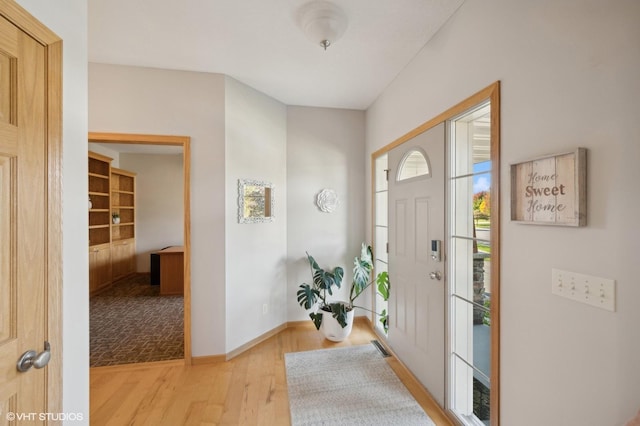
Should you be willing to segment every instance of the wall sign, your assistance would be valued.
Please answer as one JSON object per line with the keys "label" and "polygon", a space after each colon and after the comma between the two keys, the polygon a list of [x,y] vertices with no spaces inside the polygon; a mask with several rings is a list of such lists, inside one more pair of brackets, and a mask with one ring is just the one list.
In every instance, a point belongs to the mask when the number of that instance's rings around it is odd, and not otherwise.
{"label": "wall sign", "polygon": [[586,148],[578,148],[573,151],[537,158],[532,160],[511,165],[511,220],[524,223],[534,224],[570,226],[586,226]]}

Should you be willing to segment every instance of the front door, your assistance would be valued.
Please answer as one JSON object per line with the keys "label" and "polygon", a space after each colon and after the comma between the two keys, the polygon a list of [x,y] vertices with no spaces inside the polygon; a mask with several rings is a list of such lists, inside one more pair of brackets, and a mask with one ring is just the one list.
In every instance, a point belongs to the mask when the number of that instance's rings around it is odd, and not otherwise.
{"label": "front door", "polygon": [[[54,146],[49,144],[49,135],[60,124],[50,112],[53,105],[59,105],[59,100],[52,99],[47,85],[60,76],[48,74],[49,66],[58,60],[50,58],[48,48],[0,15],[0,378],[0,424],[8,424],[37,423],[47,420],[47,412],[56,407],[59,395],[50,395],[47,390],[57,386],[49,383],[51,377],[59,378],[59,359],[53,367],[48,366],[48,354],[45,349],[50,338],[47,331],[55,320],[47,315],[53,299],[57,301],[60,258],[59,241],[52,241],[51,236],[59,233],[59,195],[58,188],[60,175],[50,175],[52,164],[57,164],[57,138]],[[23,372],[18,371],[17,363],[22,354],[30,350],[34,352],[22,364]],[[16,15],[17,6],[8,5],[0,11],[2,15]],[[20,24],[29,26],[32,18],[23,13]]]}
{"label": "front door", "polygon": [[444,407],[445,369],[445,314],[444,249],[445,229],[444,216],[445,129],[442,123],[389,151],[389,274],[391,286],[389,302],[389,323],[388,343],[402,361],[429,391],[440,405]]}

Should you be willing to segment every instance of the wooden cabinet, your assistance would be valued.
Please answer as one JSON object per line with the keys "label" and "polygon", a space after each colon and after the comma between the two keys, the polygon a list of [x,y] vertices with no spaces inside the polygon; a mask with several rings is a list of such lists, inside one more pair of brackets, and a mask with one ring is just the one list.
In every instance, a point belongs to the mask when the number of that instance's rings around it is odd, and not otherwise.
{"label": "wooden cabinet", "polygon": [[111,284],[112,280],[111,255],[110,243],[97,245],[89,247],[89,284],[90,294],[94,294],[98,292]]}
{"label": "wooden cabinet", "polygon": [[112,276],[114,281],[132,274],[136,272],[135,258],[135,239],[128,239],[126,240],[121,240],[112,242],[111,247],[111,260]]}
{"label": "wooden cabinet", "polygon": [[136,272],[135,233],[135,173],[111,167],[112,158],[89,151],[88,158],[89,218],[89,262],[90,276],[89,280],[90,294],[94,294],[108,286],[114,281]]}
{"label": "wooden cabinet", "polygon": [[157,253],[160,257],[160,295],[183,295],[184,291],[184,246],[172,246],[159,251]]}

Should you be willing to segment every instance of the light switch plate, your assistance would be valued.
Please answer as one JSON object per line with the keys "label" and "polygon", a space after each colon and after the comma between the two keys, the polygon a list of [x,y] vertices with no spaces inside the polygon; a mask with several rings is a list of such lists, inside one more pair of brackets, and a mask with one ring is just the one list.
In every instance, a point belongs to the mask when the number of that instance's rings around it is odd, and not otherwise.
{"label": "light switch plate", "polygon": [[552,293],[556,295],[603,309],[610,311],[615,312],[615,280],[581,274],[573,272],[556,269],[552,269]]}

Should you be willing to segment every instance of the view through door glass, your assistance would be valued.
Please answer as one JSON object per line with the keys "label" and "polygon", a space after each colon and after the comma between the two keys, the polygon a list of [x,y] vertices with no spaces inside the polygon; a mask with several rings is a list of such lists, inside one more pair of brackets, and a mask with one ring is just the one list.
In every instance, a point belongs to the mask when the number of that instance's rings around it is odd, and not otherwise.
{"label": "view through door glass", "polygon": [[[382,272],[388,272],[388,256],[387,252],[388,236],[388,156],[385,154],[375,159],[374,169],[375,179],[374,194],[375,198],[374,223],[375,227],[374,238],[375,270],[376,275]],[[375,295],[375,312],[382,314],[376,317],[375,325],[380,331],[386,335],[388,328],[388,322],[386,321],[388,309],[388,303],[376,290]]]}
{"label": "view through door glass", "polygon": [[491,359],[491,317],[490,313],[491,297],[491,201],[490,197],[492,164],[491,157],[490,105],[486,103],[450,122],[451,141],[450,146],[450,176],[449,187],[450,213],[449,217],[450,229],[450,282],[450,301],[449,305],[450,319],[449,384],[450,408],[466,425],[490,425]]}

